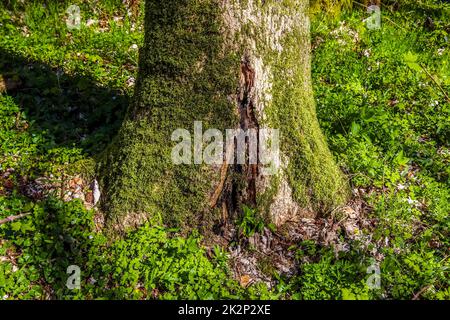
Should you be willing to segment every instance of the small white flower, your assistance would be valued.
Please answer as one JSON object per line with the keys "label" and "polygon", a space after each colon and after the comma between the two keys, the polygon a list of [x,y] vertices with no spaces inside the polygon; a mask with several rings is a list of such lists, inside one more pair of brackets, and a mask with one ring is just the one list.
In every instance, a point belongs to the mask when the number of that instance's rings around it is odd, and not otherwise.
{"label": "small white flower", "polygon": [[435,100],[436,101],[432,101],[430,104],[430,106],[434,107],[439,105],[439,101]]}
{"label": "small white flower", "polygon": [[99,189],[99,185],[97,181],[98,180],[94,180],[93,186],[93,190],[94,206],[98,203],[98,202],[100,198],[101,194]]}
{"label": "small white flower", "polygon": [[437,153],[441,155],[450,155],[450,150],[443,147],[442,147],[438,149]]}
{"label": "small white flower", "polygon": [[130,87],[134,86],[135,82],[135,78],[134,77],[130,77],[126,82],[126,84],[129,88]]}
{"label": "small white flower", "polygon": [[404,190],[406,188],[405,185],[401,184],[400,183],[397,187],[398,190]]}
{"label": "small white flower", "polygon": [[86,23],[86,26],[89,27],[92,25],[96,24],[97,22],[98,24],[98,21],[93,19],[88,19]]}
{"label": "small white flower", "polygon": [[132,44],[129,49],[132,50],[137,50],[138,49],[138,45],[136,44]]}
{"label": "small white flower", "polygon": [[438,49],[437,53],[439,54],[437,55],[442,55],[445,50],[444,48],[439,48],[441,49]]}

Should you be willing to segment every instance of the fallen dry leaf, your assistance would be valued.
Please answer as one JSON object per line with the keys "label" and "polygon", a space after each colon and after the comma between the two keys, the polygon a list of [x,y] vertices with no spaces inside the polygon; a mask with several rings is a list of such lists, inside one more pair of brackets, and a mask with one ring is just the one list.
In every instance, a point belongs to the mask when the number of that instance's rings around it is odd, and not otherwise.
{"label": "fallen dry leaf", "polygon": [[2,75],[0,75],[0,93],[5,92],[6,90],[6,83]]}
{"label": "fallen dry leaf", "polygon": [[252,281],[252,280],[249,275],[243,275],[242,277],[241,275],[240,281],[240,285],[244,288],[246,288]]}

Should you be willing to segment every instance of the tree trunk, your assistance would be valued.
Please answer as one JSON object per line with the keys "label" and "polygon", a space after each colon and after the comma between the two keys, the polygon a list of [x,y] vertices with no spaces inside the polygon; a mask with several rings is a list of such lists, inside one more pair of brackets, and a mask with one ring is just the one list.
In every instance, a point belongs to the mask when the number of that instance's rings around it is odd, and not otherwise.
{"label": "tree trunk", "polygon": [[[244,205],[255,208],[263,217],[277,225],[328,212],[346,200],[348,187],[327,146],[317,121],[311,85],[308,1],[304,0],[146,0],[145,43],[140,55],[140,66],[134,101],[130,107],[120,132],[109,148],[102,168],[103,205],[110,225],[121,229],[139,224],[150,217],[160,215],[165,223],[181,227],[213,226],[238,214]],[[180,142],[170,140],[176,129],[186,129],[193,135],[195,121],[202,126],[203,132],[214,127],[225,134],[226,129],[251,129],[260,134],[263,128],[279,129],[279,161],[274,157],[271,164],[276,171],[266,174],[259,155],[256,163],[230,164],[222,159],[214,165],[194,163],[194,156],[191,164],[175,164],[172,158],[173,148]],[[234,139],[227,152],[233,154],[238,144]],[[270,136],[266,141],[269,145],[276,136]],[[257,134],[258,142],[266,136]],[[209,142],[203,141],[203,149]]]}

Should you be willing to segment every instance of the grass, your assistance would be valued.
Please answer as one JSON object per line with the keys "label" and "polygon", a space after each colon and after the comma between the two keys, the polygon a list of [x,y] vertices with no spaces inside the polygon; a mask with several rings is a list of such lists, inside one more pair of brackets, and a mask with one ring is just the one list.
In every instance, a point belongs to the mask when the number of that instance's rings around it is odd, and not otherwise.
{"label": "grass", "polygon": [[[226,263],[226,255],[220,248],[211,254],[202,245],[199,235],[183,237],[156,221],[111,244],[95,229],[94,220],[95,211],[84,208],[80,200],[63,202],[57,190],[50,196],[30,196],[27,187],[30,181],[45,176],[59,181],[83,170],[87,181],[95,176],[88,164],[94,162],[117,132],[133,92],[133,80],[136,76],[138,53],[135,47],[143,44],[142,16],[129,15],[122,1],[23,2],[10,0],[0,10],[0,73],[8,89],[0,92],[0,219],[21,213],[32,213],[28,217],[0,226],[0,297],[7,299],[38,299],[55,297],[64,299],[99,298],[129,299],[222,298],[363,299],[450,299],[449,252],[450,202],[449,179],[450,104],[446,96],[450,91],[450,42],[449,5],[427,1],[404,5],[397,10],[387,6],[383,8],[382,29],[369,31],[364,26],[365,11],[356,9],[332,18],[316,14],[312,23],[313,61],[313,81],[319,121],[335,158],[348,177],[356,198],[361,198],[370,210],[366,219],[375,221],[371,230],[362,230],[367,243],[345,240],[349,248],[337,255],[333,248],[306,241],[297,244],[294,248],[299,260],[298,274],[290,279],[275,276],[278,285],[270,291],[262,284],[243,289],[232,279]],[[98,21],[70,32],[64,23],[68,4],[79,4],[83,22]],[[82,267],[81,291],[66,288],[67,267],[73,263]],[[366,287],[367,265],[379,264],[382,286],[374,291]]]}
{"label": "grass", "polygon": [[[327,135],[329,144],[341,165],[349,175],[353,189],[364,197],[368,204],[373,208],[371,216],[377,219],[377,227],[373,235],[373,243],[386,241],[386,245],[377,249],[382,256],[381,269],[383,288],[392,298],[407,298],[427,287],[422,295],[431,298],[448,297],[448,238],[450,205],[449,180],[450,102],[447,97],[450,87],[450,77],[449,6],[438,12],[431,4],[418,4],[410,11],[403,10],[389,12],[386,8],[381,29],[368,31],[362,22],[363,15],[359,12],[347,13],[341,21],[315,20],[313,42],[317,47],[314,52],[313,75],[320,122]],[[426,26],[427,16],[434,20],[432,28]]]}

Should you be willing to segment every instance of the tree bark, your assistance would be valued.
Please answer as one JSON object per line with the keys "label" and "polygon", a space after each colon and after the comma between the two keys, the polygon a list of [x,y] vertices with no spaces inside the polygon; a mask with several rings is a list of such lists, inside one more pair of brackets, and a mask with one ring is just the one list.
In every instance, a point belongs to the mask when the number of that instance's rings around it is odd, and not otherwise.
{"label": "tree bark", "polygon": [[[109,225],[121,229],[136,225],[153,216],[161,216],[164,223],[181,227],[213,226],[240,213],[243,205],[255,208],[265,219],[278,225],[327,212],[346,201],[348,187],[327,146],[317,120],[311,84],[308,0],[168,0],[162,1],[146,0],[145,43],[140,53],[139,72],[134,99],[119,134],[112,143],[102,164],[103,205]],[[203,132],[211,128],[216,128],[225,133],[226,129],[253,129],[260,133],[262,128],[280,129],[280,161],[276,163],[276,173],[271,175],[264,174],[259,157],[257,164],[174,164],[171,157],[172,148],[179,142],[170,140],[172,133],[180,127],[194,133],[194,121],[202,121]],[[236,145],[230,145],[228,152],[234,153]]]}

